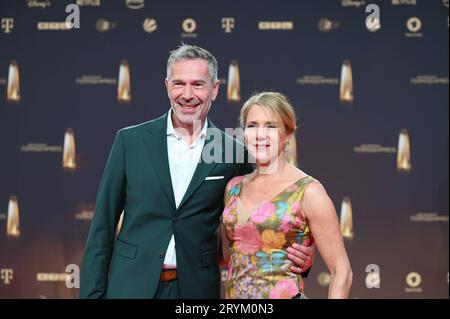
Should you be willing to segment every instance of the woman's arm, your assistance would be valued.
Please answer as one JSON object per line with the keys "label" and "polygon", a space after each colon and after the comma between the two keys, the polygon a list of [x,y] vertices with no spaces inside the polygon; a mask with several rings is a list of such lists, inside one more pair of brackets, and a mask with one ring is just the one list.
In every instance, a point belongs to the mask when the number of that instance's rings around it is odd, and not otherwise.
{"label": "woman's arm", "polygon": [[308,222],[311,232],[320,254],[321,255],[331,274],[331,281],[329,287],[328,298],[348,298],[349,293],[352,282],[352,272],[350,264],[345,248],[343,238],[340,231],[340,227],[337,215],[333,204],[322,185],[317,182],[312,182],[307,188],[304,194],[301,204],[302,212],[305,216]]}
{"label": "woman's arm", "polygon": [[219,247],[218,251],[222,253],[219,257],[221,263],[228,264],[230,257],[230,243],[225,232],[224,225],[221,223],[219,227],[218,232],[219,240],[218,238]]}

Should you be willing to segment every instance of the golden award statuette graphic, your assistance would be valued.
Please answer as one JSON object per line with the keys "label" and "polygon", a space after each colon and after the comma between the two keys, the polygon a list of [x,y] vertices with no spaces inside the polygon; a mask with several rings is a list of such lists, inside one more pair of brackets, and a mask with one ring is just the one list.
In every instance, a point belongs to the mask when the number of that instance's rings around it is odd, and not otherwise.
{"label": "golden award statuette graphic", "polygon": [[354,234],[353,233],[353,225],[352,210],[352,206],[351,201],[349,197],[344,197],[341,206],[340,219],[340,223],[341,233],[344,238],[349,239],[353,239]]}
{"label": "golden award statuette graphic", "polygon": [[399,136],[397,154],[397,170],[400,172],[406,172],[404,173],[410,172],[411,168],[410,147],[410,141],[408,131],[405,129],[401,129]]}
{"label": "golden award statuette graphic", "polygon": [[130,74],[129,65],[127,61],[123,60],[120,64],[119,71],[118,83],[117,92],[117,96],[118,102],[124,103],[128,103],[131,102],[131,81]]}
{"label": "golden award statuette graphic", "polygon": [[75,170],[77,165],[76,162],[76,145],[74,132],[71,128],[67,128],[65,134],[64,138],[63,155],[63,166],[64,170]]}
{"label": "golden award statuette graphic", "polygon": [[241,100],[240,87],[240,76],[238,62],[234,60],[230,62],[229,69],[227,87],[227,99],[229,103],[234,104],[239,104]]}
{"label": "golden award statuette graphic", "polygon": [[9,202],[8,206],[7,221],[6,233],[8,238],[18,238],[20,235],[20,231],[19,210],[19,205],[18,200],[16,196],[11,196]]}
{"label": "golden award statuette graphic", "polygon": [[352,104],[354,100],[353,87],[353,83],[352,68],[351,64],[349,60],[347,60],[343,62],[343,63],[341,71],[340,92],[340,99],[341,103],[346,104]]}
{"label": "golden award statuette graphic", "polygon": [[20,87],[19,68],[18,63],[15,61],[11,61],[9,67],[8,77],[7,88],[7,101],[9,102],[16,103],[20,102],[21,97],[20,96]]}

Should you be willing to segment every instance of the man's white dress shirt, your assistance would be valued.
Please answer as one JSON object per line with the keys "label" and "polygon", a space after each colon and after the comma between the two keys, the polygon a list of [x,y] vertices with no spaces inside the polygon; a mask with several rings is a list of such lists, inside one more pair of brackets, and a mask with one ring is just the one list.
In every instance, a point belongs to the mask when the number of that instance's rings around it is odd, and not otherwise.
{"label": "man's white dress shirt", "polygon": [[[177,209],[184,196],[193,176],[200,158],[206,137],[207,129],[207,120],[205,121],[199,137],[190,145],[189,145],[187,140],[177,133],[172,124],[172,108],[169,112],[167,119],[167,147],[170,172],[175,201],[176,207]],[[176,253],[174,236],[173,234],[166,252],[163,264],[163,268],[168,269],[176,268]]]}

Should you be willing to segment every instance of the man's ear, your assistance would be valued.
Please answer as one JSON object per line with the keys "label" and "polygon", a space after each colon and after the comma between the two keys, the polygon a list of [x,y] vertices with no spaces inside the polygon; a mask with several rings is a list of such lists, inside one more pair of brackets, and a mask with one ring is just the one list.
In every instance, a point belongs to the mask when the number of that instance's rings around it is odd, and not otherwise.
{"label": "man's ear", "polygon": [[169,87],[169,79],[165,78],[165,83],[167,94],[170,100]]}
{"label": "man's ear", "polygon": [[213,89],[212,101],[216,101],[215,100],[218,94],[220,81],[218,80],[216,80],[214,84]]}

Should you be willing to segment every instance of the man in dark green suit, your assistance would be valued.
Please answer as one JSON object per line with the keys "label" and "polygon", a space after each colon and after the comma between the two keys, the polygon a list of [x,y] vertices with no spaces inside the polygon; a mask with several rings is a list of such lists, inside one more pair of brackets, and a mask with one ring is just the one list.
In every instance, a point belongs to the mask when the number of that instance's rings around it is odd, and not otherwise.
{"label": "man in dark green suit", "polygon": [[[247,160],[243,145],[217,128],[207,118],[208,111],[218,92],[217,62],[209,52],[196,46],[183,45],[171,53],[168,62],[166,84],[172,110],[157,119],[138,125],[118,130],[98,191],[94,217],[91,224],[81,268],[80,298],[220,298],[220,279],[218,263],[218,239],[217,232],[223,208],[223,195],[227,182],[235,176],[249,173],[254,170]],[[301,246],[291,259],[299,267],[292,270],[299,273],[309,268],[312,262],[312,250]],[[115,241],[116,227],[122,210],[124,213],[121,229]]]}

